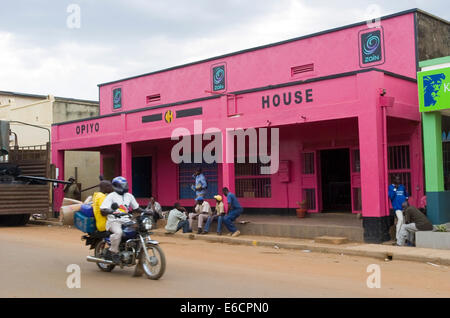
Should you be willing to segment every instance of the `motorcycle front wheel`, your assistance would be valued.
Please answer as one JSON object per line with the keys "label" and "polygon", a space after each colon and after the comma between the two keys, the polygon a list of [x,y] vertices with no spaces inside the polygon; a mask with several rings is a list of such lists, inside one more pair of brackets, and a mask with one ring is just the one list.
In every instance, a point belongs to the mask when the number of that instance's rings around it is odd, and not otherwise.
{"label": "motorcycle front wheel", "polygon": [[149,245],[146,247],[148,256],[147,258],[144,251],[141,251],[139,258],[139,264],[136,266],[141,266],[141,268],[147,277],[148,278],[153,280],[157,280],[162,277],[165,271],[166,263],[164,252],[162,250],[159,245]]}
{"label": "motorcycle front wheel", "polygon": [[[95,247],[95,257],[98,258],[104,258],[106,250],[106,243],[102,240],[97,243]],[[102,271],[107,272],[111,272],[115,267],[115,265],[110,265],[103,263],[97,263],[97,265]]]}

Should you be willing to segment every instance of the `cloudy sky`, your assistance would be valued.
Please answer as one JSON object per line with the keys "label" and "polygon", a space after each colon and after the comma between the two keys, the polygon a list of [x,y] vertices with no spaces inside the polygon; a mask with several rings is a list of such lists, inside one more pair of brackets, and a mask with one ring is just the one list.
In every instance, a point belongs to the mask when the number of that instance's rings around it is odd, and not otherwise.
{"label": "cloudy sky", "polygon": [[373,18],[374,14],[381,16],[413,8],[418,8],[446,19],[450,20],[448,0],[400,0],[378,1],[345,0],[335,1],[313,0],[117,0],[16,0],[2,2],[0,13],[0,90],[40,94],[52,94],[58,96],[98,100],[97,84],[161,69],[260,45],[271,43]]}

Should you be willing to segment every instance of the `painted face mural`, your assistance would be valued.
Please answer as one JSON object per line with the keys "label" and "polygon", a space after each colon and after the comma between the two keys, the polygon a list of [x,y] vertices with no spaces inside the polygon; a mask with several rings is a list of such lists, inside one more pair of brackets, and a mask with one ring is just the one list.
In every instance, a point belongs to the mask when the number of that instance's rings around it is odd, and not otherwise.
{"label": "painted face mural", "polygon": [[439,97],[439,91],[441,90],[442,84],[443,82],[446,78],[445,74],[441,73],[440,74],[436,74],[432,75],[424,76],[423,80],[424,102],[424,107],[428,107],[436,105],[437,101]]}

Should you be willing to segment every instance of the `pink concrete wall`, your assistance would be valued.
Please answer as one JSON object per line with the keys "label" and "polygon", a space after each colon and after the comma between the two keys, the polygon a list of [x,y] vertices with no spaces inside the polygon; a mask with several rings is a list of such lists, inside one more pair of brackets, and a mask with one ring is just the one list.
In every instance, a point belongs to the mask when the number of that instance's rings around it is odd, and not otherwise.
{"label": "pink concrete wall", "polygon": [[[134,109],[212,96],[204,90],[211,90],[211,68],[218,63],[226,63],[227,81],[227,91],[230,92],[299,80],[353,71],[361,69],[359,61],[359,32],[367,29],[367,25],[362,25],[297,41],[188,66],[182,68],[105,85],[100,87],[100,113],[104,115],[114,112],[112,108],[112,90],[121,86],[123,107],[119,111],[126,111]],[[414,78],[416,77],[416,71],[413,12],[405,15],[381,21],[381,25],[384,32],[385,63],[375,67]],[[291,77],[291,67],[302,65],[314,63],[314,71],[295,77]],[[161,94],[160,102],[146,104],[146,95]]]}
{"label": "pink concrete wall", "polygon": [[[53,126],[53,151],[88,148],[97,150],[112,144],[116,145],[117,156],[122,163],[121,174],[129,178],[131,174],[131,157],[138,155],[155,155],[156,172],[153,182],[153,188],[160,202],[164,205],[172,205],[177,199],[177,167],[170,158],[170,150],[174,142],[169,140],[173,130],[178,127],[189,128],[191,135],[194,131],[194,119],[203,120],[203,129],[216,127],[223,131],[227,128],[236,127],[281,127],[280,160],[290,160],[292,164],[292,181],[287,184],[280,183],[277,174],[272,175],[272,198],[262,199],[240,199],[246,207],[296,207],[296,202],[300,200],[300,164],[299,160],[302,149],[309,150],[343,147],[359,147],[361,152],[361,181],[363,185],[363,215],[368,216],[378,216],[386,210],[387,202],[383,203],[386,193],[386,178],[380,173],[383,169],[383,143],[382,116],[378,101],[379,97],[378,89],[386,87],[389,96],[398,96],[398,102],[388,111],[393,118],[408,118],[388,129],[388,140],[405,142],[417,145],[412,149],[420,154],[421,150],[417,146],[418,139],[413,137],[415,133],[414,126],[410,125],[412,119],[417,118],[417,106],[409,103],[415,103],[416,99],[410,96],[415,84],[399,79],[394,79],[379,72],[371,72],[306,84],[246,94],[241,96],[237,104],[240,117],[232,118],[227,116],[226,97],[178,106],[173,108],[156,109],[62,125]],[[157,114],[169,110],[189,109],[194,107],[203,107],[203,115],[183,118],[175,118],[171,123],[159,122],[142,123],[142,116]],[[300,104],[281,105],[277,107],[262,108],[262,98],[291,93],[293,98],[296,91],[302,91],[304,96],[307,89],[312,90],[312,100],[309,104],[305,100]],[[97,122],[99,129],[85,134],[77,134],[77,127],[84,125],[90,127]],[[414,183],[420,185],[421,173],[417,172]],[[220,178],[226,170],[219,165]],[[421,170],[418,165],[414,170]],[[230,187],[234,179],[230,179]],[[190,203],[181,201],[186,205]]]}
{"label": "pink concrete wall", "polygon": [[[186,128],[194,134],[194,120],[202,120],[203,129],[215,127],[224,132],[226,128],[281,127],[280,160],[291,160],[292,181],[286,184],[281,183],[277,174],[272,175],[272,198],[262,199],[241,199],[242,204],[247,207],[294,208],[301,197],[301,182],[300,159],[302,150],[313,150],[342,147],[359,147],[361,154],[361,173],[363,216],[384,216],[387,212],[387,180],[383,172],[385,148],[389,142],[405,142],[410,144],[413,151],[421,157],[420,134],[416,84],[375,71],[350,75],[307,83],[240,94],[237,103],[236,116],[230,117],[228,113],[229,106],[234,102],[226,96],[174,106],[129,113],[54,126],[52,130],[52,140],[53,162],[61,167],[61,150],[88,149],[111,153],[111,144],[121,165],[120,174],[131,179],[131,160],[134,155],[151,155],[154,160],[152,186],[159,201],[164,205],[171,205],[178,200],[177,167],[170,158],[170,152],[173,142],[169,140],[174,128]],[[121,87],[123,108],[118,111],[131,111],[148,106],[145,101],[147,95],[160,93],[162,98],[156,105],[212,96],[204,90],[211,89],[211,67],[219,62],[225,62],[227,66],[227,91],[235,91],[360,70],[358,40],[358,33],[367,26],[360,26],[297,41],[152,75],[100,86],[100,106],[102,115],[112,114],[112,89]],[[414,40],[413,13],[382,21],[384,33],[385,63],[374,67],[414,78],[416,73]],[[202,115],[174,119],[169,123],[162,121],[144,123],[141,117],[159,114],[169,110],[174,111],[202,107]],[[222,184],[234,189],[233,165],[219,165],[219,190]],[[301,77],[291,78],[291,66],[314,63],[316,70]],[[395,97],[395,105],[384,111],[380,105],[379,88],[386,88],[387,96]],[[421,159],[414,158],[414,186],[422,184]],[[385,115],[397,120],[398,125],[388,127],[387,142],[384,135]],[[272,104],[276,95],[281,99],[279,107]],[[302,102],[294,102],[300,91]],[[188,205],[193,202],[182,200],[182,204]],[[290,103],[282,102],[290,96]],[[263,100],[270,101],[270,108]]]}

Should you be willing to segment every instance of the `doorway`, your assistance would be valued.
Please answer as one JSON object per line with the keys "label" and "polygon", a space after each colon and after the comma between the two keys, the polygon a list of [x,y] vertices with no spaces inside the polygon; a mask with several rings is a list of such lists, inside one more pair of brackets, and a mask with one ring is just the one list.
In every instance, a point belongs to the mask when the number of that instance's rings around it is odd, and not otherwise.
{"label": "doorway", "polygon": [[149,198],[152,194],[152,159],[151,155],[146,157],[136,157],[132,158],[132,189],[133,195],[137,198]]}
{"label": "doorway", "polygon": [[331,150],[321,150],[320,153],[321,177],[322,207],[322,212],[351,212],[351,190],[350,157],[350,153],[349,149],[333,149]]}
{"label": "doorway", "polygon": [[116,168],[116,162],[115,157],[103,157],[103,176],[105,180],[109,180],[111,181],[116,175],[117,177]]}

